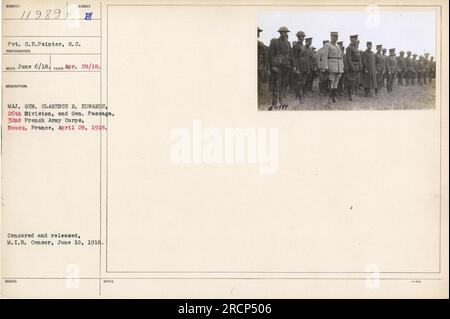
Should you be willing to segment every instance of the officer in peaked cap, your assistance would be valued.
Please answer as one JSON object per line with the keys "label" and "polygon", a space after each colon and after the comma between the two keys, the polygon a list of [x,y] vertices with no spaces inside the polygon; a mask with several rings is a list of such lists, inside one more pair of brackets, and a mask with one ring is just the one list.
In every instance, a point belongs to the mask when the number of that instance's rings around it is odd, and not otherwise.
{"label": "officer in peaked cap", "polygon": [[385,82],[388,83],[388,70],[387,72],[388,56],[385,54],[387,53],[387,49],[386,48],[382,48],[382,56],[384,60],[385,68],[382,81],[382,87],[386,86],[385,85]]}
{"label": "officer in peaked cap", "polygon": [[389,48],[389,55],[387,58],[386,68],[387,72],[386,71],[387,85],[387,90],[389,93],[392,92],[392,88],[395,76],[397,73],[397,61],[395,52],[395,48],[391,48],[390,50]]}
{"label": "officer in peaked cap", "polygon": [[416,85],[417,71],[417,59],[416,61],[417,54],[413,53],[415,54],[412,54],[411,63],[411,67],[410,65],[411,71],[411,85]]}
{"label": "officer in peaked cap", "polygon": [[405,59],[405,64],[407,73],[406,80],[406,84],[407,86],[412,84],[413,80],[413,76],[414,70],[413,72],[414,66],[413,68],[413,63],[411,55],[412,53],[411,51],[407,51],[407,55]]}
{"label": "officer in peaked cap", "polygon": [[313,38],[312,37],[309,37],[305,38],[305,47],[307,50],[309,61],[309,72],[307,76],[305,85],[305,89],[309,91],[312,91],[312,83],[314,78],[315,72],[315,61],[313,47],[311,47],[312,42]]}
{"label": "officer in peaked cap", "polygon": [[398,85],[402,86],[403,84],[403,79],[407,79],[406,63],[404,55],[405,52],[402,49],[399,53],[399,56],[396,58],[397,62],[397,73]]}
{"label": "officer in peaked cap", "polygon": [[385,60],[382,54],[382,46],[383,45],[380,44],[376,45],[376,52],[375,57],[376,73],[377,87],[375,90],[376,95],[381,90],[383,82],[383,78],[385,71]]}
{"label": "officer in peaked cap", "polygon": [[358,35],[350,35],[350,45],[346,47],[345,55],[346,77],[346,81],[348,97],[351,102],[352,98],[352,95],[356,88],[357,88],[359,76],[361,71],[362,66],[361,61],[361,57],[360,53],[358,49]]}
{"label": "officer in peaked cap", "polygon": [[262,99],[263,100],[265,96],[264,92],[265,92],[269,79],[269,74],[270,74],[269,70],[268,55],[268,48],[263,42],[259,40],[259,34],[263,31],[259,26],[257,29],[258,40],[257,40],[258,70],[258,99],[259,103],[263,103]]}
{"label": "officer in peaked cap", "polygon": [[429,53],[424,53],[423,66],[423,83],[426,84],[429,77],[430,67]]}
{"label": "officer in peaked cap", "polygon": [[341,50],[343,58],[344,70],[344,72],[340,78],[339,78],[337,90],[338,95],[342,96],[343,92],[344,81],[345,75],[346,64],[345,55],[345,51],[343,43],[343,41],[338,41],[337,43]]}
{"label": "officer in peaked cap", "polygon": [[305,33],[302,31],[298,31],[296,34],[298,40],[293,47],[293,55],[296,66],[296,72],[294,77],[295,97],[299,99],[303,98],[303,92],[307,76],[309,72],[309,68],[307,50],[303,42],[305,38]]}
{"label": "officer in peaked cap", "polygon": [[324,70],[329,73],[329,78],[331,87],[329,97],[329,102],[330,100],[334,103],[336,102],[335,98],[337,94],[337,88],[339,80],[342,75],[344,71],[343,58],[343,53],[337,43],[338,37],[338,32],[330,32],[330,42],[324,46],[323,56],[322,61],[323,59]]}
{"label": "officer in peaked cap", "polygon": [[436,69],[436,61],[434,60],[434,56],[430,56],[430,66],[429,79],[428,79],[430,83],[435,77]]}
{"label": "officer in peaked cap", "polygon": [[362,53],[362,82],[365,92],[366,97],[371,96],[371,89],[377,89],[377,83],[375,57],[374,53],[372,51],[372,42],[368,41],[366,44],[367,49]]}
{"label": "officer in peaked cap", "polygon": [[426,84],[426,79],[424,82],[424,78],[426,78],[426,69],[425,60],[423,55],[421,55],[420,54],[419,59],[417,62],[417,76],[418,84],[421,85]]}
{"label": "officer in peaked cap", "polygon": [[320,95],[324,95],[327,93],[328,89],[328,75],[324,70],[323,56],[323,52],[325,47],[329,42],[329,40],[323,40],[323,46],[317,50],[316,55],[316,61],[317,67],[320,73],[319,76],[319,91]]}

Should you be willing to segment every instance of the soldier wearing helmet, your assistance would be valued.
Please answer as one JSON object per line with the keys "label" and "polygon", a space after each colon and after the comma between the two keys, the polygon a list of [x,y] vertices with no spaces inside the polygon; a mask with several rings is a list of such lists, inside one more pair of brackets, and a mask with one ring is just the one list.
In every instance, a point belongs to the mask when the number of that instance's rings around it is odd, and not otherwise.
{"label": "soldier wearing helmet", "polygon": [[268,109],[276,108],[278,105],[283,109],[287,108],[287,104],[282,103],[285,97],[288,84],[290,71],[295,71],[295,63],[293,57],[291,45],[288,40],[288,32],[290,32],[287,27],[281,27],[278,31],[280,34],[279,38],[273,38],[270,43],[269,48],[269,64],[271,73],[270,78],[272,94],[272,108]]}

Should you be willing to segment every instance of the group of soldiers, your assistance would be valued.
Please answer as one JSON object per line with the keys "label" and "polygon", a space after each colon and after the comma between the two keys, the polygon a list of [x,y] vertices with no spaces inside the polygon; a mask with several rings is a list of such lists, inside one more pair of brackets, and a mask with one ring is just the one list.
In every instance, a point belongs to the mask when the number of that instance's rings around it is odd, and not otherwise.
{"label": "group of soldiers", "polygon": [[[288,105],[284,101],[288,93],[292,92],[300,102],[306,93],[312,90],[315,78],[319,78],[319,95],[328,96],[328,103],[336,103],[336,97],[346,94],[350,102],[355,92],[364,89],[364,96],[371,97],[373,92],[377,95],[384,87],[388,93],[392,92],[395,78],[399,86],[426,85],[434,79],[436,65],[433,57],[426,53],[417,59],[417,54],[401,51],[396,55],[395,48],[390,48],[387,56],[387,49],[380,44],[376,46],[376,52],[372,52],[372,42],[367,42],[365,51],[359,49],[358,35],[350,35],[350,43],[345,50],[342,41],[338,41],[338,32],[331,32],[329,40],[324,40],[322,48],[316,49],[311,46],[313,37],[307,37],[303,31],[299,31],[296,35],[298,40],[293,42],[292,47],[288,39],[288,27],[282,27],[278,30],[280,37],[272,39],[268,47],[258,40],[258,94],[259,98],[264,95],[264,91],[268,89],[273,100],[269,109],[287,109]],[[262,29],[258,28],[258,39]]]}

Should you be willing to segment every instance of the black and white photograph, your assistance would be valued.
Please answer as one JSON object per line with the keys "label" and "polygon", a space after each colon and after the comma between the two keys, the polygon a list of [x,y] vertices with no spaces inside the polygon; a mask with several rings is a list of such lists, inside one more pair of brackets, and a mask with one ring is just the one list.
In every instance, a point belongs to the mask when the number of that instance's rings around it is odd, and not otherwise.
{"label": "black and white photograph", "polygon": [[436,93],[436,23],[435,12],[430,10],[409,10],[402,7],[385,9],[378,6],[365,6],[351,11],[339,10],[309,10],[264,12],[259,15],[257,32],[258,42],[257,58],[258,76],[258,111],[286,110],[393,110],[416,109],[435,109]]}

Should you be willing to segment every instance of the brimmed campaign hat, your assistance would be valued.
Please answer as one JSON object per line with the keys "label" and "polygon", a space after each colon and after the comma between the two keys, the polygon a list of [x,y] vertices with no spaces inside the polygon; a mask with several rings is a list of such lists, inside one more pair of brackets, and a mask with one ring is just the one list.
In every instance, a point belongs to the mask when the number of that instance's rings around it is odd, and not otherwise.
{"label": "brimmed campaign hat", "polygon": [[280,27],[278,31],[279,32],[290,32],[288,28],[284,26],[282,27]]}

